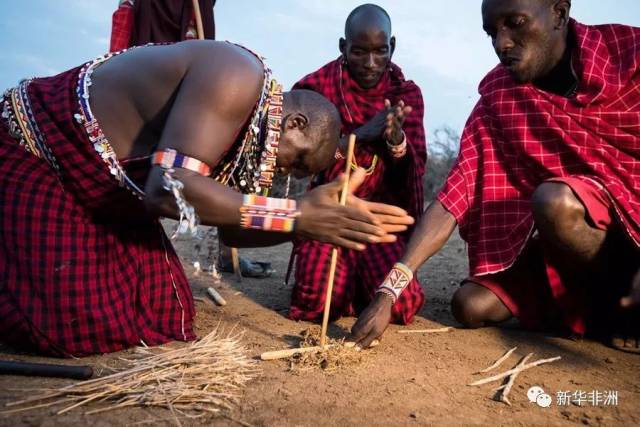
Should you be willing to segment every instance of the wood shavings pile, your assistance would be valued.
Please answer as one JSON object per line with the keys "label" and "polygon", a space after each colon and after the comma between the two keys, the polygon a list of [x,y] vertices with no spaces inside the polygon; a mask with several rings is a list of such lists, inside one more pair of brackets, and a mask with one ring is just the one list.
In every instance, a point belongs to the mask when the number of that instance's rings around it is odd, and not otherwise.
{"label": "wood shavings pile", "polygon": [[[292,355],[289,359],[290,371],[302,371],[320,368],[326,372],[333,372],[343,368],[353,366],[361,363],[363,359],[362,353],[358,347],[351,345],[345,345],[344,339],[339,340],[328,338],[326,348],[320,351]],[[300,348],[319,346],[320,342],[321,328],[317,325],[301,331],[302,340],[300,344]]]}

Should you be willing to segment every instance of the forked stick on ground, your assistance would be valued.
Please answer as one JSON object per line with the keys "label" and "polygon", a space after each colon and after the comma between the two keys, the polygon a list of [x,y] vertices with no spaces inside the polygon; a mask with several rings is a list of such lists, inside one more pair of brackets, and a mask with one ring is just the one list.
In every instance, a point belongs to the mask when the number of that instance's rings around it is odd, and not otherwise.
{"label": "forked stick on ground", "polygon": [[[517,371],[510,375],[507,383],[497,389],[498,393],[496,399],[497,400],[511,406],[511,402],[508,398],[508,395],[512,388],[515,382],[515,380],[521,371]],[[534,353],[529,353],[528,355],[524,356],[516,366],[515,368],[520,368],[525,365]]]}
{"label": "forked stick on ground", "polygon": [[518,373],[523,371],[543,364],[550,363],[554,362],[561,359],[561,356],[551,358],[547,359],[543,359],[520,366],[499,374],[470,383],[469,386],[477,386],[496,381],[518,372]]}

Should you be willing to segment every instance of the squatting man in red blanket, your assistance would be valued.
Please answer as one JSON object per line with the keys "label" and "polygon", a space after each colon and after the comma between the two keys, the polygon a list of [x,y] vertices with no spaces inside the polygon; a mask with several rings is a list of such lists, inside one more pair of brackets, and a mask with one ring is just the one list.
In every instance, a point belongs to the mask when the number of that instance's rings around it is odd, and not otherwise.
{"label": "squatting man in red blanket", "polygon": [[613,339],[614,346],[634,351],[639,349],[637,308],[640,303],[640,279],[632,279],[639,266],[640,218],[640,29],[621,25],[584,26],[569,17],[570,0],[483,0],[482,7],[483,28],[489,36],[500,62],[479,85],[480,98],[464,128],[459,156],[435,202],[430,205],[415,230],[404,255],[382,283],[377,296],[352,327],[353,338],[365,346],[383,333],[391,318],[392,309],[416,269],[442,248],[457,225],[468,246],[470,274],[453,296],[452,311],[458,321],[468,327],[479,327],[516,317],[528,328],[555,327],[575,335],[592,334]]}
{"label": "squatting man in red blanket", "polygon": [[[345,36],[339,40],[340,57],[300,80],[294,87],[313,90],[327,97],[337,108],[341,115],[343,143],[350,132],[358,136],[353,167],[359,166],[367,168],[367,176],[356,195],[367,200],[392,204],[404,208],[415,218],[423,212],[423,195],[422,178],[425,169],[426,149],[423,121],[423,103],[420,89],[411,81],[405,79],[399,67],[391,61],[396,43],[391,31],[391,21],[386,11],[378,6],[366,4],[354,9],[346,19]],[[396,260],[403,253],[409,233],[398,237],[396,242],[368,246],[364,251],[341,250],[337,264],[330,315],[332,319],[361,312],[374,297],[376,289]],[[297,240],[294,250],[296,257],[295,285],[292,294],[289,316],[294,319],[317,321],[322,318],[332,246],[325,243],[309,240]],[[424,295],[417,280],[413,280],[392,311],[393,322],[408,324],[424,303]],[[330,182],[345,169],[344,144],[335,165],[319,177],[317,183]]]}
{"label": "squatting man in red blanket", "polygon": [[[27,80],[1,97],[2,121],[0,128],[0,277],[0,336],[4,341],[56,355],[81,355],[113,351],[142,343],[153,346],[170,340],[193,340],[193,301],[187,278],[158,221],[159,216],[179,218],[181,228],[194,231],[198,222],[221,226],[235,246],[256,246],[286,241],[294,234],[361,251],[366,243],[395,241],[393,232],[402,231],[414,221],[402,209],[351,197],[348,207],[337,203],[341,178],[313,190],[297,201],[267,197],[276,171],[302,176],[317,173],[332,164],[339,137],[339,116],[334,106],[319,94],[303,90],[284,93],[258,56],[234,44],[211,41],[188,41],[172,45],[146,46],[103,57],[53,77]],[[353,174],[354,190],[363,179],[362,169]]]}

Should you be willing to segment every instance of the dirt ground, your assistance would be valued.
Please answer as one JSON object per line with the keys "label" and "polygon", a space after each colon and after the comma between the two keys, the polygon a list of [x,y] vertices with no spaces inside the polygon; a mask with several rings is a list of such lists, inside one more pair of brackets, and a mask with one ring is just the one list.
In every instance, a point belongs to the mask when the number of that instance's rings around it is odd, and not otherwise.
{"label": "dirt ground", "polygon": [[[330,373],[319,370],[292,372],[285,361],[260,362],[262,376],[250,383],[239,406],[224,417],[202,419],[199,423],[209,425],[299,426],[317,425],[322,426],[365,425],[377,426],[416,425],[640,425],[640,356],[619,352],[592,341],[573,341],[558,337],[521,331],[513,324],[506,327],[477,330],[456,329],[442,334],[400,334],[401,327],[390,325],[379,347],[368,351],[361,364]],[[240,284],[228,273],[217,287],[229,304],[222,308],[201,301],[197,301],[197,333],[202,336],[218,324],[245,329],[245,340],[252,355],[256,356],[265,351],[294,346],[300,332],[309,325],[286,319],[290,290],[283,280],[291,245],[283,245],[272,248],[240,251],[242,255],[272,262],[278,272],[270,279],[244,279]],[[419,277],[427,293],[428,301],[410,329],[456,326],[449,309],[450,297],[467,270],[464,243],[456,236],[444,250],[419,270]],[[14,426],[19,425],[160,425],[173,423],[170,411],[150,408],[114,411],[98,415],[85,415],[82,409],[56,417],[54,409],[46,408],[0,418],[0,425]],[[478,378],[472,373],[489,365],[508,349],[518,345],[517,353],[498,372],[514,366],[520,356],[535,351],[534,359],[561,356],[560,361],[532,369],[520,375],[511,393],[512,407],[492,400],[493,390],[499,382],[473,388],[466,385]],[[0,378],[0,405],[30,394],[20,389],[68,384],[68,380],[44,379],[6,376]],[[181,238],[176,242],[196,296],[204,296],[206,287],[212,284],[210,276],[193,276],[193,243]],[[551,407],[543,408],[527,399],[527,390],[533,386],[541,386],[553,399]],[[118,365],[118,353],[62,362],[71,364]],[[558,405],[558,392],[587,395],[584,405]],[[346,317],[330,327],[330,335],[343,337],[356,319]],[[617,392],[617,405],[605,405],[603,401],[593,401],[594,391]],[[19,355],[2,348],[0,358],[60,362],[56,360]]]}

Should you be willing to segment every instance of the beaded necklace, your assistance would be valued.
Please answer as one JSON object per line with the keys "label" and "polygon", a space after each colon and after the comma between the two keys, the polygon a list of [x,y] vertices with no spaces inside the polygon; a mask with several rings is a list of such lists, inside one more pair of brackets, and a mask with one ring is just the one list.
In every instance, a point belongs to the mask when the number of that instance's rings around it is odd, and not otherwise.
{"label": "beaded necklace", "polygon": [[79,123],[83,125],[90,141],[94,148],[108,168],[111,175],[113,175],[118,182],[120,186],[127,189],[140,199],[144,198],[144,191],[137,186],[128,176],[118,161],[116,154],[102,130],[90,107],[89,98],[89,87],[92,85],[91,76],[96,67],[103,63],[112,57],[128,50],[126,49],[121,51],[113,53],[108,53],[84,65],[80,71],[78,77],[77,94],[79,105],[79,112],[74,115],[75,120]]}
{"label": "beaded necklace", "polygon": [[31,79],[21,81],[17,87],[7,90],[1,99],[3,106],[1,117],[6,120],[10,135],[15,139],[29,152],[39,158],[43,158],[57,173],[60,177],[61,171],[58,162],[53,153],[46,143],[46,139],[44,135],[40,130],[28,95],[28,89]]}
{"label": "beaded necklace", "polygon": [[283,96],[282,87],[276,80],[270,78],[271,71],[265,66],[263,91],[249,122],[248,128],[237,151],[229,153],[225,156],[220,166],[215,169],[212,175],[217,182],[228,185],[245,194],[260,194],[267,196],[271,189],[276,169],[276,163],[281,134]]}

